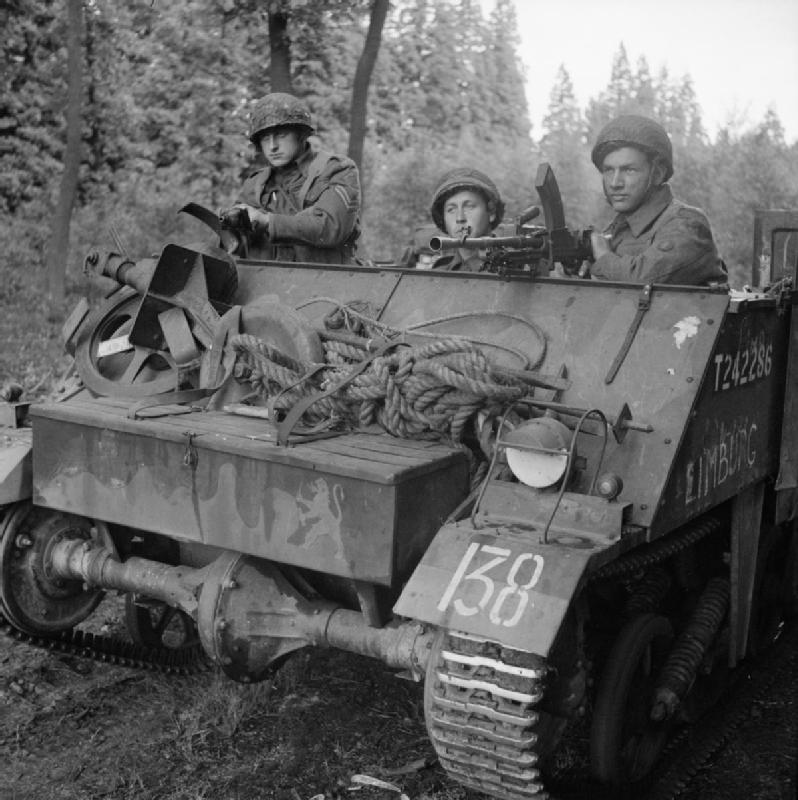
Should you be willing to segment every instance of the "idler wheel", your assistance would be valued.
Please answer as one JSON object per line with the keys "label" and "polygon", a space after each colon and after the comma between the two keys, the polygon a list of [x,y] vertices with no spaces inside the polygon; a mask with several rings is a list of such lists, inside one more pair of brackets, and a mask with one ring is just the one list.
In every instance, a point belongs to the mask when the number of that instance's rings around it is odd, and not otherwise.
{"label": "idler wheel", "polygon": [[654,689],[660,671],[670,650],[674,635],[671,624],[666,617],[646,613],[631,619],[621,631],[612,648],[601,676],[594,711],[591,732],[591,768],[597,780],[615,785],[629,784],[644,778],[654,766],[662,752],[671,729],[670,722],[655,722],[650,717]]}
{"label": "idler wheel", "polygon": [[125,613],[126,625],[132,639],[138,644],[155,649],[179,650],[196,645],[199,641],[197,629],[191,617],[179,610],[161,601],[126,594]]}
{"label": "idler wheel", "polygon": [[133,288],[125,287],[115,293],[83,323],[76,345],[75,364],[83,383],[94,393],[101,396],[121,396],[134,399],[179,389],[180,376],[178,366],[168,351],[129,344],[126,339],[132,328],[142,298]]}
{"label": "idler wheel", "polygon": [[49,569],[49,553],[54,544],[66,538],[88,540],[92,538],[89,520],[80,517],[35,507],[27,503],[20,503],[11,509],[3,520],[0,529],[0,609],[12,624],[29,635],[54,634],[71,629],[91,614],[102,599],[103,591],[96,589],[85,589],[81,581],[63,579],[52,576]]}

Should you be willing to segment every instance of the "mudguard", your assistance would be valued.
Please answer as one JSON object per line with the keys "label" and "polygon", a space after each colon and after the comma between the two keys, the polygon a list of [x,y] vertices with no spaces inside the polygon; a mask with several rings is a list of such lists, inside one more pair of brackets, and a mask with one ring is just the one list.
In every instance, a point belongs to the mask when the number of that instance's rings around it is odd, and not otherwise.
{"label": "mudguard", "polygon": [[0,505],[6,504],[30,498],[32,493],[32,430],[28,428],[7,428],[0,433]]}
{"label": "mudguard", "polygon": [[393,607],[396,614],[438,626],[498,641],[517,649],[547,656],[574,597],[578,592],[589,561],[599,552],[612,546],[611,542],[585,542],[579,547],[540,543],[539,533],[508,525],[476,527],[468,520],[445,526],[439,531]]}

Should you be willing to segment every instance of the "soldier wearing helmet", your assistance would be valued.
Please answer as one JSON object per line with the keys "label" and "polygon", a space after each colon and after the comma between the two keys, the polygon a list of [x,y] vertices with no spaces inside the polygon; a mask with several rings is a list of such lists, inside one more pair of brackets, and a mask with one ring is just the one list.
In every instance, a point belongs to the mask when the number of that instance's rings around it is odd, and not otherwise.
{"label": "soldier wearing helmet", "polygon": [[[497,187],[487,175],[475,169],[460,167],[451,170],[441,177],[433,194],[431,206],[431,216],[437,227],[452,237],[476,237],[489,235],[502,221],[504,206]],[[484,252],[462,249],[440,257],[432,265],[433,269],[479,272],[484,268]]]}
{"label": "soldier wearing helmet", "polygon": [[268,163],[246,179],[236,205],[220,214],[225,223],[247,233],[248,251],[240,254],[253,258],[326,263],[354,263],[355,242],[359,236],[360,185],[357,167],[349,158],[314,148],[308,139],[314,130],[309,109],[303,101],[287,93],[271,93],[256,101],[251,109],[249,139]]}
{"label": "soldier wearing helmet", "polygon": [[706,284],[727,282],[727,273],[715,245],[709,222],[702,211],[675,198],[667,182],[673,174],[673,154],[671,142],[664,128],[655,121],[641,115],[623,115],[609,122],[599,134],[591,154],[592,162],[601,173],[606,201],[618,213],[603,235],[594,232],[590,238],[596,262],[589,269],[593,277],[611,280],[651,283]]}

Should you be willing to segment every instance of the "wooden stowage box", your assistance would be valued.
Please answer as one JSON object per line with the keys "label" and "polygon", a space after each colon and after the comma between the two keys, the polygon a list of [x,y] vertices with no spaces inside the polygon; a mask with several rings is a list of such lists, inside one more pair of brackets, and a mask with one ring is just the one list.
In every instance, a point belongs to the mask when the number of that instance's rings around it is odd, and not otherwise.
{"label": "wooden stowage box", "polygon": [[34,439],[33,487],[35,503],[92,518],[229,549],[324,572],[386,585],[402,580],[467,489],[468,471],[465,458],[459,450],[436,442],[405,440],[378,433],[348,433],[286,447],[276,445],[273,427],[267,421],[217,412],[186,411],[175,406],[176,413],[144,419],[129,419],[128,402],[82,397],[32,408]]}

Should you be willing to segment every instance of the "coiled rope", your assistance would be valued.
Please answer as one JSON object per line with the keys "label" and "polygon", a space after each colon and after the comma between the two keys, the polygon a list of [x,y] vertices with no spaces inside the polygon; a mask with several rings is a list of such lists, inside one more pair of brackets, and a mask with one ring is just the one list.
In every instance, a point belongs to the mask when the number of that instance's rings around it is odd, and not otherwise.
{"label": "coiled rope", "polygon": [[529,329],[537,340],[539,351],[532,363],[524,352],[515,348],[469,337],[453,336],[449,338],[462,338],[474,344],[511,353],[518,359],[523,369],[536,369],[544,362],[547,349],[547,342],[545,333],[537,324],[521,316],[502,311],[480,310],[455,313],[413,324],[401,329],[387,325],[376,318],[376,312],[369,302],[356,300],[344,305],[340,301],[327,297],[315,297],[296,306],[296,311],[314,303],[325,303],[334,305],[335,309],[325,318],[325,325],[332,329],[344,327],[351,331],[370,337],[394,338],[410,332],[419,337],[439,338],[439,334],[425,332],[420,329],[456,320],[471,318],[499,318],[511,320],[521,324]]}
{"label": "coiled rope", "polygon": [[[353,376],[353,367],[369,357],[375,334],[397,336],[404,333],[383,325],[359,308],[339,304],[325,322],[334,329],[321,333],[325,352],[325,364],[319,365],[299,362],[251,334],[237,334],[228,341],[237,354],[233,375],[237,380],[248,383],[266,402],[276,419],[284,414],[298,402],[313,394],[321,396],[306,409],[302,422],[310,427],[326,422],[331,426],[352,428],[377,424],[394,436],[405,438],[420,438],[443,435],[457,443],[461,443],[466,423],[476,412],[499,413],[510,403],[531,393],[531,384],[515,374],[511,375],[492,363],[478,344],[464,337],[435,337],[430,342],[412,346],[396,341],[397,348],[392,352],[374,357],[366,369]],[[535,361],[540,362],[545,355],[545,336],[540,332],[542,355]],[[344,326],[349,332],[343,339],[334,330]],[[339,389],[330,393],[329,389],[339,384]]]}

